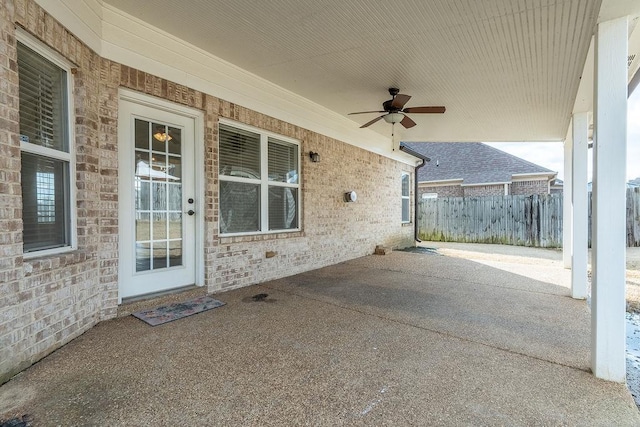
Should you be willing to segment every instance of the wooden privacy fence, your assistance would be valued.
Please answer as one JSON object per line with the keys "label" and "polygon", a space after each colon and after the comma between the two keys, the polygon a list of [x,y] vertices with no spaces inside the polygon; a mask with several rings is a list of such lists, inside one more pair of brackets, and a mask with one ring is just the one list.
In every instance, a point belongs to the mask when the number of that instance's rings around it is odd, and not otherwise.
{"label": "wooden privacy fence", "polygon": [[[562,246],[563,199],[562,194],[519,196],[459,197],[428,199],[422,200],[419,205],[419,237],[423,240],[477,243],[489,243],[556,248]],[[628,189],[627,194],[627,246],[640,246],[640,189]]]}
{"label": "wooden privacy fence", "polygon": [[640,188],[627,189],[627,213],[626,217],[627,223],[627,247],[640,247]]}

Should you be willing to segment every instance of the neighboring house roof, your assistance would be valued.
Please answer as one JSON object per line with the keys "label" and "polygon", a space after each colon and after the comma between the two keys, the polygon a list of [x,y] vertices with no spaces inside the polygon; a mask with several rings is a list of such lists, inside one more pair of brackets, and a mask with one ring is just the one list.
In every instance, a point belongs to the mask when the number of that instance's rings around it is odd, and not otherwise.
{"label": "neighboring house roof", "polygon": [[473,185],[503,183],[510,183],[519,175],[539,175],[547,179],[552,179],[558,173],[482,143],[459,143],[421,142],[401,143],[415,151],[431,158],[431,162],[419,169],[419,182],[425,182],[455,180],[463,180],[462,185]]}

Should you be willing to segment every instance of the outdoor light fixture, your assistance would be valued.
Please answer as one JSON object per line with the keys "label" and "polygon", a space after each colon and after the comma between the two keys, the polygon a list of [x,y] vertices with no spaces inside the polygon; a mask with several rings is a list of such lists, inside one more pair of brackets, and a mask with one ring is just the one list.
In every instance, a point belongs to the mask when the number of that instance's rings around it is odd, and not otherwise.
{"label": "outdoor light fixture", "polygon": [[170,141],[172,140],[172,137],[167,133],[162,131],[158,131],[152,135],[157,140],[161,142]]}
{"label": "outdoor light fixture", "polygon": [[400,113],[390,113],[388,114],[383,116],[383,119],[388,123],[393,124],[401,122],[404,118],[404,114]]}
{"label": "outdoor light fixture", "polygon": [[320,157],[319,153],[311,151],[309,152],[309,156],[312,162],[316,163],[320,161]]}

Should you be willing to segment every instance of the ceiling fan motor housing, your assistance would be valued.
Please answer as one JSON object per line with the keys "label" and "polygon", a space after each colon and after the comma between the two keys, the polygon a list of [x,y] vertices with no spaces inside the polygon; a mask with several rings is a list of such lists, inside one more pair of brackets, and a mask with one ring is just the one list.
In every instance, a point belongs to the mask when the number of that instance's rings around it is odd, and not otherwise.
{"label": "ceiling fan motor housing", "polygon": [[384,111],[392,112],[396,112],[400,111],[400,108],[395,108],[391,105],[393,100],[388,100],[382,103]]}
{"label": "ceiling fan motor housing", "polygon": [[401,108],[397,108],[392,106],[392,103],[394,99],[399,92],[399,88],[393,88],[393,87],[388,89],[389,92],[392,97],[393,98],[382,103],[384,110],[392,113],[397,112],[399,112]]}

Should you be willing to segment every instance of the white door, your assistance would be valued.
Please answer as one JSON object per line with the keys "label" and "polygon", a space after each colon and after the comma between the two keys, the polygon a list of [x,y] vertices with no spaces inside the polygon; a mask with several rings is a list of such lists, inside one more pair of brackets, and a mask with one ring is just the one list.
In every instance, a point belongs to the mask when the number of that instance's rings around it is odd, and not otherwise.
{"label": "white door", "polygon": [[194,118],[146,105],[121,100],[119,110],[119,225],[120,229],[119,256],[119,298],[123,298],[164,291],[195,284],[196,280],[196,207],[194,154],[195,126]]}

